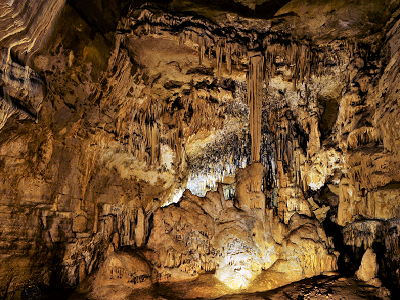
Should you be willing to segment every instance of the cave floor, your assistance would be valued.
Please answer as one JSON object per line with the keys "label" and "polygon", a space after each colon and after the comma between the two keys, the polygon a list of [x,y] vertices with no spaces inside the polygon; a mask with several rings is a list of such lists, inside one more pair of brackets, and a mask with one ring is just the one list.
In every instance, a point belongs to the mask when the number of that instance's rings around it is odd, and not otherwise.
{"label": "cave floor", "polygon": [[97,298],[93,298],[87,293],[81,293],[77,290],[68,300],[97,300],[101,299],[114,300],[132,299],[149,300],[167,300],[190,299],[202,299],[247,300],[253,299],[260,300],[264,299],[269,300],[288,299],[292,300],[319,299],[346,300],[371,299],[391,299],[386,288],[379,288],[367,285],[363,282],[359,281],[352,277],[345,277],[337,275],[333,276],[319,276],[292,283],[272,290],[260,292],[244,292],[237,294],[231,294],[220,295],[226,292],[223,287],[218,284],[212,275],[204,275],[193,281],[174,283],[166,283],[153,285],[149,288],[140,289],[132,291],[121,288],[121,286],[110,286],[107,295]]}
{"label": "cave floor", "polygon": [[327,277],[323,276],[312,278],[289,284],[283,287],[268,291],[255,293],[232,295],[226,295],[217,299],[247,300],[252,299],[259,300],[264,299],[269,300],[288,299],[292,300],[319,299],[347,300],[370,299],[391,299],[388,297],[384,297],[386,289],[384,287],[380,290],[376,287],[367,285],[364,283],[351,278],[336,276]]}

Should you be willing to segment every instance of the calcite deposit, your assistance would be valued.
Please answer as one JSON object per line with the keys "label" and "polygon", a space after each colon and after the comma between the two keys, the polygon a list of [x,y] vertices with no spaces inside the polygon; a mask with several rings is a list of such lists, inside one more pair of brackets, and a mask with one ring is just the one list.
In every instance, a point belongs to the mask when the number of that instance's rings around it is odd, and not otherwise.
{"label": "calcite deposit", "polygon": [[317,275],[339,272],[381,289],[382,298],[399,291],[400,276],[398,228],[400,215],[399,95],[400,45],[400,2],[396,0],[369,1],[253,0],[227,1],[145,1],[10,0],[0,4],[0,236],[0,298],[17,299],[49,290],[76,289],[76,295],[93,299],[124,299],[136,291],[148,291],[185,281],[196,286],[182,298],[217,297],[234,293],[263,291]]}

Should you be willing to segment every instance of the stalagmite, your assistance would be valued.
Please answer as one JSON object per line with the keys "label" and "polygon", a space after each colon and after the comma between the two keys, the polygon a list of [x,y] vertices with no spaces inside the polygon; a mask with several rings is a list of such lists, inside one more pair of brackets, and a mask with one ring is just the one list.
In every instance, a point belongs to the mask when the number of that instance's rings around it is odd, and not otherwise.
{"label": "stalagmite", "polygon": [[250,57],[250,67],[248,81],[248,100],[250,108],[250,131],[252,139],[251,158],[252,162],[256,162],[260,161],[261,133],[261,121],[262,105],[262,101],[263,71],[264,58],[260,55]]}
{"label": "stalagmite", "polygon": [[367,282],[376,277],[378,269],[377,268],[376,254],[374,252],[372,248],[368,248],[364,254],[362,258],[361,264],[359,269],[358,270],[355,274],[357,277],[359,279]]}
{"label": "stalagmite", "polygon": [[85,278],[87,274],[86,268],[86,264],[84,259],[80,259],[79,264],[79,282],[82,282]]}

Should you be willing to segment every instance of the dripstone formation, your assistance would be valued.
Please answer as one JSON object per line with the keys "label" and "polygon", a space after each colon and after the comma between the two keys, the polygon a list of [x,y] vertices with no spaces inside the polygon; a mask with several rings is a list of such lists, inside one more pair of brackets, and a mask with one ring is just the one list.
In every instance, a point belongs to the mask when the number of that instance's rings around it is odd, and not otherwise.
{"label": "dripstone formation", "polygon": [[267,0],[161,1],[152,2],[119,0],[88,1],[66,0],[10,0],[0,4],[0,295],[4,299],[19,299],[40,288],[76,288],[75,298],[84,295],[90,299],[128,299],[134,292],[136,298],[149,299],[146,291],[175,282],[192,281],[208,289],[193,288],[180,295],[185,298],[214,298],[233,293],[263,291],[316,275],[340,273],[353,276],[379,289],[381,296],[399,292],[400,144],[399,102],[400,70],[400,1]]}

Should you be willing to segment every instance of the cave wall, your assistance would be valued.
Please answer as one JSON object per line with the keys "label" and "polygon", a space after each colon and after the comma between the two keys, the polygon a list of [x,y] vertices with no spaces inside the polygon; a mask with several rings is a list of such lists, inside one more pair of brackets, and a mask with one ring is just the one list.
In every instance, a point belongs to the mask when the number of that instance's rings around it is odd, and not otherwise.
{"label": "cave wall", "polygon": [[[158,255],[145,257],[160,275],[139,278],[149,278],[153,281],[181,278],[204,272],[218,271],[219,258],[201,258],[201,251],[184,263],[185,248],[171,242],[172,249],[160,250],[166,212],[184,216],[183,207],[165,206],[182,198],[181,203],[196,208],[204,200],[189,193],[212,198],[220,210],[231,210],[231,218],[252,221],[263,219],[261,234],[272,234],[267,248],[251,236],[252,230],[239,223],[239,234],[257,249],[277,248],[303,237],[297,223],[318,232],[314,241],[331,259],[335,270],[334,246],[343,245],[343,249],[361,258],[363,250],[356,237],[346,238],[349,226],[373,219],[384,227],[394,228],[399,215],[398,111],[399,27],[397,1],[370,4],[362,0],[355,9],[343,1],[316,4],[292,1],[276,10],[275,16],[256,19],[248,14],[267,2],[241,1],[250,10],[224,12],[221,6],[207,9],[207,3],[196,3],[191,13],[173,3],[147,4],[112,1],[97,2],[93,9],[75,1],[13,1],[0,5],[2,15],[0,41],[0,167],[1,243],[0,294],[10,299],[28,285],[34,283],[58,286],[75,286],[122,248],[151,248]],[[377,252],[382,278],[399,287],[396,233],[387,235],[384,229],[366,244]],[[261,181],[253,191],[260,193],[244,202],[240,171],[253,161],[260,161],[263,168]],[[317,221],[344,226],[343,241],[333,234],[325,238]],[[199,218],[214,226],[213,235],[223,231],[218,224],[218,216],[200,211]],[[300,265],[297,279],[319,274],[326,269],[319,267],[308,273]],[[202,242],[217,248],[227,241],[205,235]],[[244,207],[261,210],[240,216],[236,210]],[[283,267],[291,258],[277,257]],[[261,149],[260,154],[252,157],[254,149]],[[257,119],[251,115],[256,107]],[[351,249],[355,244],[360,250]]]}

